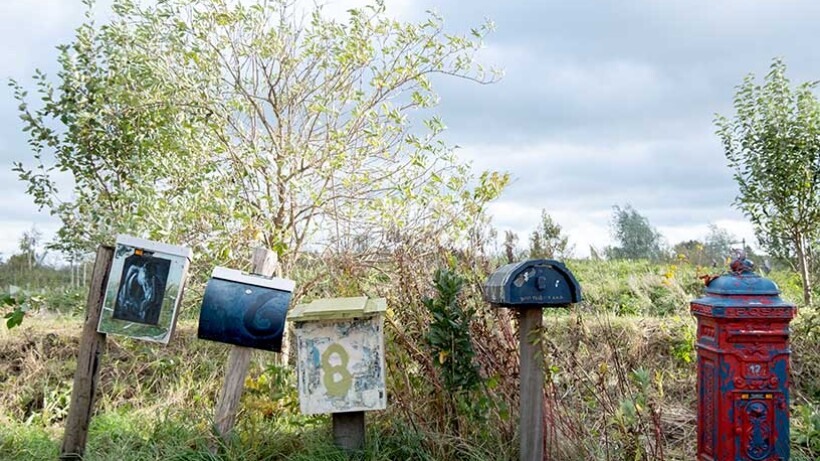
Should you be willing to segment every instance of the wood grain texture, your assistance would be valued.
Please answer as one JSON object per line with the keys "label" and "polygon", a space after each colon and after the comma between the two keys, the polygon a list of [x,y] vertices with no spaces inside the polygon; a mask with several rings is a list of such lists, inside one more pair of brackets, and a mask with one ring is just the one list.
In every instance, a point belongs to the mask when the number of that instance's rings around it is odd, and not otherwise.
{"label": "wood grain texture", "polygon": [[[216,407],[214,423],[218,433],[223,440],[227,438],[235,425],[235,421],[244,387],[244,383],[250,363],[253,349],[239,346],[231,346],[225,373],[225,381]],[[263,248],[255,248],[252,257],[252,273],[269,277],[274,275],[278,267],[278,258],[276,252]],[[213,446],[212,452],[216,451],[217,447]]]}
{"label": "wood grain texture", "polygon": [[332,413],[332,423],[334,444],[340,448],[349,451],[358,451],[364,449],[365,437],[365,411],[355,411],[357,412]]}
{"label": "wood grain texture", "polygon": [[215,412],[215,425],[218,432],[223,439],[227,437],[233,428],[240,401],[244,388],[244,382],[249,366],[252,353],[252,348],[237,346],[231,346],[225,373],[225,379],[219,400]]}
{"label": "wood grain texture", "polygon": [[540,335],[542,323],[542,309],[521,309],[519,313],[520,355],[520,425],[519,423],[521,461],[543,461],[543,453],[544,429],[543,424],[543,388],[544,384],[543,359],[540,348]]}
{"label": "wood grain texture", "polygon": [[114,248],[100,245],[97,250],[86,307],[86,315],[83,327],[69,409],[60,456],[60,460],[81,460],[84,454],[90,420],[93,412],[95,394],[99,375],[99,368],[105,345],[106,335],[96,332],[100,317],[107,287],[108,278],[114,254]]}

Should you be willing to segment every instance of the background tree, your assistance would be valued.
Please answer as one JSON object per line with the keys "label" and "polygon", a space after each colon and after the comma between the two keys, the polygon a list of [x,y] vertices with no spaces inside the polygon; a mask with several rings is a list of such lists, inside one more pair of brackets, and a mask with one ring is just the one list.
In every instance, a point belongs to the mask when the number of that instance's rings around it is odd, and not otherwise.
{"label": "background tree", "polygon": [[723,264],[727,258],[732,258],[734,249],[747,250],[743,248],[743,243],[739,241],[737,237],[729,232],[729,231],[714,224],[709,224],[709,231],[704,240],[704,248],[706,256],[710,261],[714,261],[719,265]]}
{"label": "background tree", "polygon": [[37,253],[37,249],[41,242],[42,234],[34,225],[30,230],[24,232],[19,241],[19,247],[21,254],[26,258],[28,265],[28,271],[32,270],[34,264],[40,262]]}
{"label": "background tree", "polygon": [[512,230],[505,231],[504,248],[506,258],[508,264],[516,261],[517,257],[517,243],[519,239],[518,235]]}
{"label": "background tree", "polygon": [[660,260],[665,254],[662,243],[662,235],[650,224],[649,219],[642,215],[629,204],[622,208],[618,206],[613,206],[613,215],[610,224],[610,232],[617,245],[606,248],[607,257],[613,259],[639,259]]}
{"label": "background tree", "polygon": [[739,187],[739,193],[734,203],[751,221],[760,244],[775,256],[786,256],[795,260],[802,279],[804,303],[812,303],[811,258],[810,244],[817,239],[820,228],[820,105],[814,93],[817,82],[807,82],[793,88],[786,76],[786,66],[780,59],[775,59],[762,85],[756,85],[754,75],[748,75],[737,89],[734,102],[735,116],[731,119],[718,115],[716,122],[725,153]]}
{"label": "background tree", "polygon": [[562,227],[551,218],[544,208],[541,212],[541,219],[536,230],[533,231],[530,237],[530,242],[529,257],[535,259],[563,259],[571,256],[572,248],[569,244],[569,239],[567,235],[562,234]]}
{"label": "background tree", "polygon": [[[90,21],[78,30],[76,41],[62,49],[56,90],[38,73],[38,92],[44,109],[29,110],[24,89],[14,84],[35,153],[33,166],[17,166],[36,202],[61,217],[63,225],[57,240],[67,248],[87,248],[121,230],[196,246],[201,266],[215,262],[244,264],[245,259],[234,251],[262,242],[279,253],[283,271],[289,272],[309,241],[316,251],[349,252],[358,248],[357,236],[367,234],[370,245],[356,260],[371,261],[398,245],[412,245],[423,253],[455,243],[482,219],[485,204],[497,196],[507,182],[507,175],[486,172],[476,177],[439,138],[444,123],[435,116],[415,125],[409,116],[414,110],[432,108],[438,101],[429,79],[437,74],[486,83],[495,78],[472,60],[491,24],[485,24],[464,35],[445,34],[442,18],[431,14],[418,23],[401,23],[389,17],[382,2],[350,11],[346,22],[326,18],[319,6],[305,17],[284,0],[242,2],[170,0],[144,7],[133,1],[115,0],[113,22],[99,28]],[[55,153],[54,168],[71,172],[75,181],[74,199],[60,204],[46,151]]]}
{"label": "background tree", "polygon": [[721,267],[725,266],[726,259],[734,256],[734,248],[738,249],[742,246],[735,236],[728,231],[714,224],[709,224],[709,233],[701,240],[692,240],[680,242],[673,247],[673,252],[678,258],[682,258],[693,264],[701,266],[706,266]]}

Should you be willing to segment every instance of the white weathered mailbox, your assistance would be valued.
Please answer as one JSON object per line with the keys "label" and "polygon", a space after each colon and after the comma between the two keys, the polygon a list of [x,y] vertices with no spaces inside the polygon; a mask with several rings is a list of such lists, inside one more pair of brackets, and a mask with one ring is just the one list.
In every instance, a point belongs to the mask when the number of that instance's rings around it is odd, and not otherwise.
{"label": "white weathered mailbox", "polygon": [[355,297],[320,299],[308,304],[298,305],[288,314],[288,320],[292,322],[296,339],[298,388],[302,414],[333,413],[333,427],[336,444],[347,449],[360,449],[364,442],[364,411],[386,409],[386,401],[384,330],[383,326],[386,302],[383,298]]}

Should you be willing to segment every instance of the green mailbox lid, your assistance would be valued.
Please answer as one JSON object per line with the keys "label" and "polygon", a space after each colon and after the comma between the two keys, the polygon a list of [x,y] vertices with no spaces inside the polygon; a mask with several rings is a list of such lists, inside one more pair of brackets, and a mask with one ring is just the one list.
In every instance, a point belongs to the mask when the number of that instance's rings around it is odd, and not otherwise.
{"label": "green mailbox lid", "polygon": [[298,305],[288,313],[288,320],[295,321],[334,320],[372,316],[386,311],[386,302],[385,298],[377,298],[371,299],[364,296],[360,297],[334,298],[324,298],[315,300],[308,304],[302,304]]}

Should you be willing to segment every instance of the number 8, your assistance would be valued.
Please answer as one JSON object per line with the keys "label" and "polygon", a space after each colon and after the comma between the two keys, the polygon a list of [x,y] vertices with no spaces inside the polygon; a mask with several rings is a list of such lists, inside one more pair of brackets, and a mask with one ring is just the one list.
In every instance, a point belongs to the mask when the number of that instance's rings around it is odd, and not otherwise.
{"label": "number 8", "polygon": [[[347,367],[349,360],[348,354],[344,347],[337,343],[333,343],[326,348],[321,357],[322,370],[324,374],[323,379],[323,383],[327,391],[327,395],[333,397],[344,397],[348,392],[352,385],[352,374],[348,371]],[[329,360],[333,354],[338,356],[341,362],[339,365],[332,365]],[[339,380],[335,380],[337,375],[340,376]]]}

